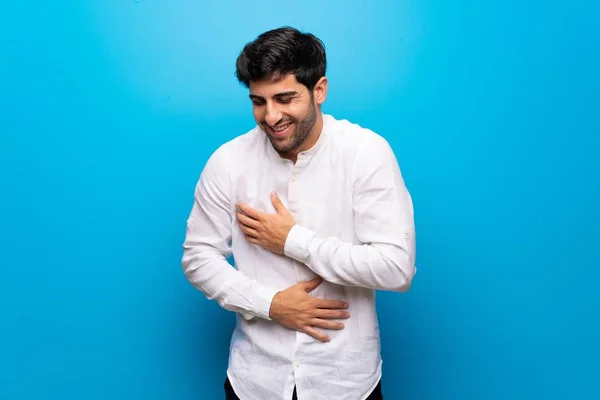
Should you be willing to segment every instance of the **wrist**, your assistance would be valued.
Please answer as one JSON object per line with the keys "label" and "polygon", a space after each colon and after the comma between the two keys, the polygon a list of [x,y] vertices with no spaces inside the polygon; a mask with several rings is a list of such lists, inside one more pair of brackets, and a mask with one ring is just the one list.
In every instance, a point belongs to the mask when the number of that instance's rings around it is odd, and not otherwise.
{"label": "wrist", "polygon": [[314,232],[300,225],[297,224],[292,227],[288,233],[284,247],[284,255],[303,263],[307,264],[309,256],[309,245],[311,241],[316,235]]}
{"label": "wrist", "polygon": [[286,243],[288,240],[291,231],[295,225],[296,224],[286,227],[285,229],[280,237],[279,243],[280,253],[284,254]]}
{"label": "wrist", "polygon": [[276,320],[278,315],[278,313],[277,313],[280,303],[280,296],[281,292],[277,292],[272,299],[269,311],[269,316],[272,320]]}

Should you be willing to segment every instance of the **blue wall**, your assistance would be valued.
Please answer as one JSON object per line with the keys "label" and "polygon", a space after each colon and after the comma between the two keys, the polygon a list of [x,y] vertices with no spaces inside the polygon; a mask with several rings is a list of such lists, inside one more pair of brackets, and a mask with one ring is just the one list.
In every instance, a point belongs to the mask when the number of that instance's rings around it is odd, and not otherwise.
{"label": "blue wall", "polygon": [[387,399],[600,399],[599,376],[600,190],[600,104],[598,7],[581,1],[379,1],[376,6],[344,1],[266,2],[133,1],[7,1],[0,12],[0,235],[0,399],[216,399],[221,398],[232,316],[206,300],[186,282],[180,266],[181,246],[195,182],[209,154],[221,143],[249,129],[253,123],[247,93],[233,78],[234,59],[245,42],[268,29],[289,23],[319,35],[328,46],[330,91],[325,111],[375,129],[392,143],[415,201],[418,236],[418,274],[408,295],[381,293],[379,306],[384,347],[384,391]]}

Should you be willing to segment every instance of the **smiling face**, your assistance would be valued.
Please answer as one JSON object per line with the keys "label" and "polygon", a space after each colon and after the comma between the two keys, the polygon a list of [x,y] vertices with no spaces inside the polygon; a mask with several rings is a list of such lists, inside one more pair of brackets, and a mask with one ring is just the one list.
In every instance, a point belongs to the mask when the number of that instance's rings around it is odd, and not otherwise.
{"label": "smiling face", "polygon": [[322,128],[322,119],[319,106],[324,102],[326,96],[327,84],[326,78],[322,78],[312,91],[298,82],[293,74],[289,74],[281,79],[250,82],[250,98],[253,104],[253,114],[257,123],[267,135],[273,146],[283,157],[295,160],[296,155],[300,152],[308,149],[316,143]]}

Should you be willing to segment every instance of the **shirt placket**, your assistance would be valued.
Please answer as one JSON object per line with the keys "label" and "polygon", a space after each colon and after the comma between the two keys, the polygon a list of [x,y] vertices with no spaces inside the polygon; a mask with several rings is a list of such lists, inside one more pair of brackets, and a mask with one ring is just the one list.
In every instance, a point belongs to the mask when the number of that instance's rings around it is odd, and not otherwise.
{"label": "shirt placket", "polygon": [[[296,163],[291,165],[291,173],[288,185],[288,201],[289,209],[298,224],[302,226],[304,217],[302,208],[302,201],[304,194],[302,189],[308,187],[302,180],[304,176],[303,172],[309,160],[309,156],[301,152],[298,156]],[[313,278],[312,274],[309,274],[306,266],[295,260],[293,260],[294,269],[297,281],[307,280]]]}
{"label": "shirt placket", "polygon": [[[302,197],[300,179],[302,170],[306,162],[306,158],[299,154],[295,164],[291,163],[291,172],[288,184],[288,208],[298,224],[302,224],[301,195]],[[294,384],[297,385],[299,378],[300,380],[301,356],[302,352],[299,346],[298,332],[297,331],[296,341],[293,352],[292,376]],[[292,260],[293,265],[296,278],[297,281],[303,280],[305,274],[302,267],[298,261]]]}

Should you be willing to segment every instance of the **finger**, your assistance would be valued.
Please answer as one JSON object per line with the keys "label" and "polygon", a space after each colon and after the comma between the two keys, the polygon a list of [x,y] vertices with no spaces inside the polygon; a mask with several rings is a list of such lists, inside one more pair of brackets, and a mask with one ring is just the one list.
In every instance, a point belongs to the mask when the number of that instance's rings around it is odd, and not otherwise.
{"label": "finger", "polygon": [[320,332],[309,326],[303,329],[303,332],[313,337],[314,338],[323,342],[329,342],[330,340],[329,336],[326,335]]}
{"label": "finger", "polygon": [[249,227],[256,228],[260,226],[261,224],[257,221],[251,218],[239,211],[236,213],[238,221],[242,224]]}
{"label": "finger", "polygon": [[262,218],[262,213],[259,211],[249,206],[242,203],[237,203],[237,207],[239,211],[253,219],[258,221]]}
{"label": "finger", "polygon": [[274,207],[277,212],[282,212],[287,211],[281,200],[275,191],[274,191],[270,193],[271,199],[271,200]]}
{"label": "finger", "polygon": [[254,229],[250,227],[243,225],[241,225],[241,229],[243,233],[247,236],[251,236],[252,237],[257,238],[260,236],[258,232]]}
{"label": "finger", "polygon": [[317,309],[315,313],[315,317],[317,318],[324,319],[346,319],[350,318],[351,314],[349,312],[345,311],[340,311],[332,309]]}
{"label": "finger", "polygon": [[332,300],[320,299],[316,299],[317,301],[317,305],[316,303],[317,308],[326,309],[346,309],[349,307],[348,303],[340,301]]}
{"label": "finger", "polygon": [[246,235],[245,237],[247,241],[253,244],[261,246],[261,244],[260,240],[254,237]]}
{"label": "finger", "polygon": [[312,320],[311,321],[311,326],[325,329],[336,330],[340,330],[344,329],[344,324],[340,322],[336,322],[318,319],[316,318]]}
{"label": "finger", "polygon": [[306,292],[308,293],[313,290],[321,284],[323,280],[319,275],[311,280],[307,281],[304,281],[299,283]]}

